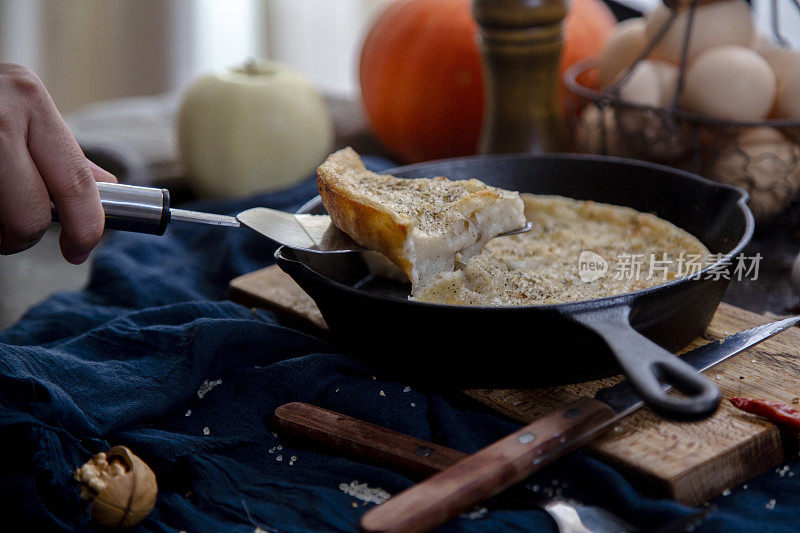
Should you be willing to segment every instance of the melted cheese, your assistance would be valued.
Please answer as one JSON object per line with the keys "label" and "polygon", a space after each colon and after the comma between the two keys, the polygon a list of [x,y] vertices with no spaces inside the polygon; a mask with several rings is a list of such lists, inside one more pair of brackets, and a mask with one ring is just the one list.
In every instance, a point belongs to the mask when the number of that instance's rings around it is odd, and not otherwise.
{"label": "melted cheese", "polygon": [[[688,257],[705,262],[709,252],[698,239],[670,223],[653,215],[641,213],[630,208],[575,200],[554,196],[538,196],[523,194],[526,218],[534,224],[529,233],[493,239],[481,254],[468,261],[462,269],[439,274],[428,284],[413,288],[412,297],[420,301],[460,305],[477,305],[492,306],[546,304],[591,299],[625,293],[660,284],[685,274]],[[608,268],[604,275],[590,281],[581,280],[579,268],[580,254],[586,250],[606,260]],[[651,271],[651,257],[656,268]]]}

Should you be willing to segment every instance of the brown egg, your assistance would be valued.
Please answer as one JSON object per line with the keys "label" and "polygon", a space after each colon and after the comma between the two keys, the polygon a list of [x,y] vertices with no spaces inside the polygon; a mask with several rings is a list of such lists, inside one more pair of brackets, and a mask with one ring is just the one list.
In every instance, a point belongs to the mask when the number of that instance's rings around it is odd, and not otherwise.
{"label": "brown egg", "polygon": [[745,129],[721,150],[720,154],[707,173],[715,180],[744,188],[751,196],[749,204],[757,221],[763,221],[783,211],[800,190],[800,167],[798,163],[799,151],[797,145],[773,128],[765,127]]}
{"label": "brown egg", "polygon": [[576,149],[580,152],[610,155],[619,155],[619,143],[615,116],[612,108],[606,107],[601,110],[597,105],[590,103],[585,107],[580,116],[575,133],[575,139]]}
{"label": "brown egg", "polygon": [[782,118],[800,120],[800,64],[796,64],[784,72],[778,91],[775,108],[775,113],[778,118]]}
{"label": "brown egg", "polygon": [[679,73],[679,68],[668,62],[657,60],[643,60],[634,66],[630,76],[620,85],[619,98],[623,102],[657,108],[665,108],[670,104],[675,94]]}
{"label": "brown egg", "polygon": [[[697,7],[693,23],[688,58],[690,60],[705,51],[723,45],[734,45],[749,46],[754,32],[752,16],[749,5],[743,0],[725,0],[717,2],[703,4]],[[685,37],[687,32],[688,8],[681,8],[670,28],[653,51],[650,57],[662,59],[678,64],[680,61]],[[655,9],[646,15],[646,35],[648,42],[655,38],[661,28],[670,18],[672,11],[660,2]]]}
{"label": "brown egg", "polygon": [[679,69],[673,64],[659,60],[644,60],[635,65],[629,78],[621,84],[619,94],[620,102],[646,106],[653,109],[634,109],[621,105],[616,110],[616,119],[620,132],[622,151],[628,155],[663,161],[672,161],[683,156],[687,149],[687,132],[685,127],[665,116],[659,109],[667,109],[672,102],[677,88]]}
{"label": "brown egg", "polygon": [[645,49],[647,42],[645,34],[645,20],[641,18],[633,18],[621,22],[615,27],[614,32],[604,46],[599,62],[598,77],[602,88],[609,86],[623,70],[628,69]]}
{"label": "brown egg", "polygon": [[695,58],[687,68],[684,87],[681,96],[681,108],[710,117],[735,121],[748,121],[761,120],[770,113],[776,94],[776,80],[772,69],[765,59],[754,50],[740,46],[721,46],[709,50]]}
{"label": "brown egg", "polygon": [[773,69],[779,88],[783,80],[788,76],[794,67],[800,66],[800,51],[787,48],[779,48],[767,38],[761,35],[754,42],[752,46],[769,64]]}

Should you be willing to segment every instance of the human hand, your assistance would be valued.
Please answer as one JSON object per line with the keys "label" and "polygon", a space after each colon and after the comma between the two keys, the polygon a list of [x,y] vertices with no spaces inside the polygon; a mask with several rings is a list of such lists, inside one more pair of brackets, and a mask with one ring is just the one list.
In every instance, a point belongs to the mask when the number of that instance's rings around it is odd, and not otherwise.
{"label": "human hand", "polygon": [[0,63],[0,254],[7,255],[25,250],[38,242],[51,223],[51,199],[54,204],[62,227],[60,245],[63,256],[72,263],[79,264],[85,261],[103,234],[105,217],[95,181],[116,182],[116,178],[87,159],[59,113],[51,97],[38,77],[28,69],[17,65]]}

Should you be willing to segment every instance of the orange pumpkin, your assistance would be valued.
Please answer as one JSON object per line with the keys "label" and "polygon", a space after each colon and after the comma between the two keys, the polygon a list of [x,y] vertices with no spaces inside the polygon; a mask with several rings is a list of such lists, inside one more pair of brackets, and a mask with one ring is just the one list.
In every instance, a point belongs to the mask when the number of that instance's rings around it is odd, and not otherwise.
{"label": "orange pumpkin", "polygon": [[[476,39],[478,30],[471,12],[471,0],[394,0],[375,21],[362,47],[359,74],[363,103],[373,131],[384,144],[405,161],[419,161],[472,154],[476,151],[483,111],[483,96],[482,65]],[[581,58],[598,55],[616,20],[601,0],[572,0],[570,10],[565,22],[565,44],[561,62],[561,71]]]}

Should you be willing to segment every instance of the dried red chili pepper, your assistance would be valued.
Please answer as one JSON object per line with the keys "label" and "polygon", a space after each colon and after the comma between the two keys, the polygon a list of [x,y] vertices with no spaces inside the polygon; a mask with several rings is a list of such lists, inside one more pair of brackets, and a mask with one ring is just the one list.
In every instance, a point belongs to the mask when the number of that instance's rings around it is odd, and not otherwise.
{"label": "dried red chili pepper", "polygon": [[750,399],[734,397],[729,400],[735,407],[749,413],[758,415],[796,431],[800,431],[800,412],[789,405],[783,402],[760,399]]}

